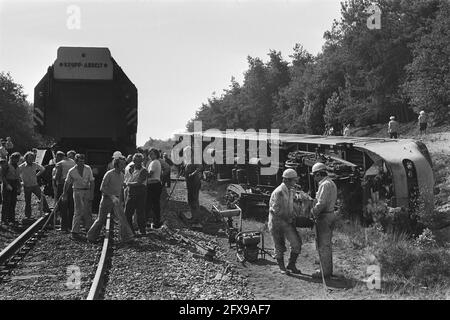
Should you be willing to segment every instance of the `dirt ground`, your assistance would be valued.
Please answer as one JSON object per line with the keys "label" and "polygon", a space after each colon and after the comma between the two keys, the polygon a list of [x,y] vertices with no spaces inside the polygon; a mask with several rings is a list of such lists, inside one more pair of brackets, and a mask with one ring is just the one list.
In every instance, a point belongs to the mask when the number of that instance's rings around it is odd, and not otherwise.
{"label": "dirt ground", "polygon": [[[311,274],[320,267],[315,244],[314,232],[309,229],[298,228],[303,243],[302,250],[296,265],[303,273],[299,275],[284,275],[280,273],[275,260],[267,254],[264,259],[260,258],[256,263],[241,263],[237,261],[235,248],[229,248],[228,239],[224,236],[218,236],[218,242],[226,253],[226,260],[236,266],[236,271],[248,278],[248,286],[256,299],[279,300],[298,300],[313,299],[327,300],[404,299],[445,299],[445,293],[429,292],[425,289],[421,289],[417,292],[404,294],[397,287],[394,294],[392,289],[395,284],[381,285],[381,290],[369,289],[366,280],[369,276],[366,272],[371,263],[371,253],[357,247],[348,236],[338,230],[333,234],[333,251],[334,275],[326,284],[329,290],[326,290],[321,280],[312,279]],[[210,210],[213,204],[217,204],[223,195],[226,185],[216,186],[203,184],[200,199],[201,205]],[[265,249],[269,252],[273,252],[273,243],[265,223],[252,220],[243,220],[243,231],[259,231],[263,233]],[[289,249],[285,256],[287,261]],[[181,183],[178,187],[183,187]]]}

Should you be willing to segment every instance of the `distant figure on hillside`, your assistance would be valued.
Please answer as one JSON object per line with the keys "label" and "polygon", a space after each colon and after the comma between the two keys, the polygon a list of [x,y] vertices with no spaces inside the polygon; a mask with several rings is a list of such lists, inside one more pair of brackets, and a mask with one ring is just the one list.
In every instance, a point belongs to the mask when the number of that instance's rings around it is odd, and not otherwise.
{"label": "distant figure on hillside", "polygon": [[388,132],[391,139],[396,139],[398,138],[398,134],[399,124],[395,119],[395,116],[391,116],[388,125]]}
{"label": "distant figure on hillside", "polygon": [[333,126],[330,126],[328,133],[329,136],[331,136],[335,135],[334,128]]}
{"label": "distant figure on hillside", "polygon": [[419,135],[421,136],[426,134],[427,124],[427,116],[424,110],[420,111],[418,119],[419,129]]}
{"label": "distant figure on hillside", "polygon": [[350,124],[348,124],[344,126],[343,135],[344,136],[349,136],[350,134]]}

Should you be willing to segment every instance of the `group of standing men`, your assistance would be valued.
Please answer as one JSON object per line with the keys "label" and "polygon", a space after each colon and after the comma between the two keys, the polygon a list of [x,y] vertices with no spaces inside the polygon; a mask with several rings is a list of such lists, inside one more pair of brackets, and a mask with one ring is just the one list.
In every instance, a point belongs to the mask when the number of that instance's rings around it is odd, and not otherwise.
{"label": "group of standing men", "polygon": [[[90,218],[89,207],[93,197],[94,179],[90,167],[84,164],[84,157],[78,159],[77,166],[70,170],[64,186],[63,195],[63,202],[67,197],[67,192],[70,186],[73,185],[73,196],[75,208],[74,224],[72,228],[72,238],[81,239],[79,224],[80,219],[76,220],[75,217],[84,217],[84,223],[87,230],[87,240],[91,242],[96,241],[109,213],[115,214],[119,222],[119,236],[123,242],[132,241],[135,236],[145,235],[147,222],[150,218],[150,212],[153,213],[151,228],[157,229],[161,226],[160,207],[160,202],[163,185],[161,179],[163,175],[162,162],[168,163],[161,158],[158,150],[153,148],[144,154],[136,152],[132,157],[131,162],[127,164],[126,158],[118,151],[113,154],[112,168],[105,173],[100,187],[101,197],[97,219],[92,223]],[[138,232],[133,228],[133,217],[136,213]]]}
{"label": "group of standing men", "polygon": [[[129,161],[118,151],[114,152],[113,158],[103,179],[100,188],[102,196],[97,220],[92,221],[92,201],[94,197],[95,180],[91,167],[85,163],[85,156],[72,150],[66,154],[61,151],[56,152],[53,162],[54,166],[51,173],[52,186],[56,201],[55,206],[55,212],[61,216],[61,231],[70,232],[73,239],[82,239],[81,227],[82,223],[87,231],[87,240],[94,242],[97,238],[108,213],[112,212],[117,215],[120,226],[120,235],[123,241],[128,241],[138,235],[145,235],[147,222],[150,218],[150,212],[153,212],[151,227],[156,229],[161,226],[160,207],[160,201],[162,190],[165,185],[170,186],[170,168],[173,164],[166,154],[160,159],[160,152],[154,148],[135,153]],[[20,153],[13,153],[6,159],[0,156],[0,181],[3,188],[1,200],[2,206],[2,223],[9,224],[15,224],[15,210],[17,199],[23,186],[25,197],[25,216],[31,219],[31,198],[33,193],[40,200],[45,212],[51,212],[46,200],[42,195],[38,181],[44,174],[46,169],[36,162],[36,152],[29,151],[22,157]],[[135,213],[139,232],[135,232],[133,226],[133,217]]]}

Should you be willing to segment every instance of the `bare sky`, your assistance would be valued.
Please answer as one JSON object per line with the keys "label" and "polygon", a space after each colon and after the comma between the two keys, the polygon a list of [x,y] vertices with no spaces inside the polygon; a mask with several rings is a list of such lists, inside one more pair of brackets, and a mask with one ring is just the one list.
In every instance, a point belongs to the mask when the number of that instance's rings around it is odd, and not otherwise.
{"label": "bare sky", "polygon": [[[0,0],[0,71],[10,71],[15,81],[23,85],[29,101],[33,102],[34,87],[54,61],[59,46],[81,46],[108,47],[112,55],[138,89],[139,113],[137,143],[142,146],[149,137],[167,139],[175,132],[183,131],[188,120],[194,116],[196,110],[215,92],[219,95],[228,87],[233,75],[242,85],[243,73],[247,68],[247,55],[262,58],[265,62],[270,48],[280,51],[287,60],[295,43],[301,43],[310,53],[317,54],[323,45],[323,33],[331,28],[332,21],[340,17],[340,0],[249,1],[227,0],[201,1],[194,0],[176,1],[45,1]],[[67,9],[71,4],[80,7],[80,29],[69,29],[66,24],[69,17]]]}

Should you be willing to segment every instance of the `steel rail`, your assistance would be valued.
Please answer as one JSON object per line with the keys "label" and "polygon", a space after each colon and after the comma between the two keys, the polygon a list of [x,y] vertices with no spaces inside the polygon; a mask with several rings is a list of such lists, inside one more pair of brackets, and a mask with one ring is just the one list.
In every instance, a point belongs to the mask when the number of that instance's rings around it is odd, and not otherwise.
{"label": "steel rail", "polygon": [[14,256],[27,240],[29,240],[45,223],[50,214],[46,212],[46,214],[37,220],[5,248],[0,252],[0,265],[2,265],[6,262],[13,256]]}
{"label": "steel rail", "polygon": [[100,299],[100,296],[105,283],[105,277],[107,265],[108,258],[111,252],[111,246],[113,235],[113,226],[111,214],[109,213],[107,217],[105,237],[103,241],[103,245],[101,254],[95,275],[88,295],[86,300],[96,300]]}

